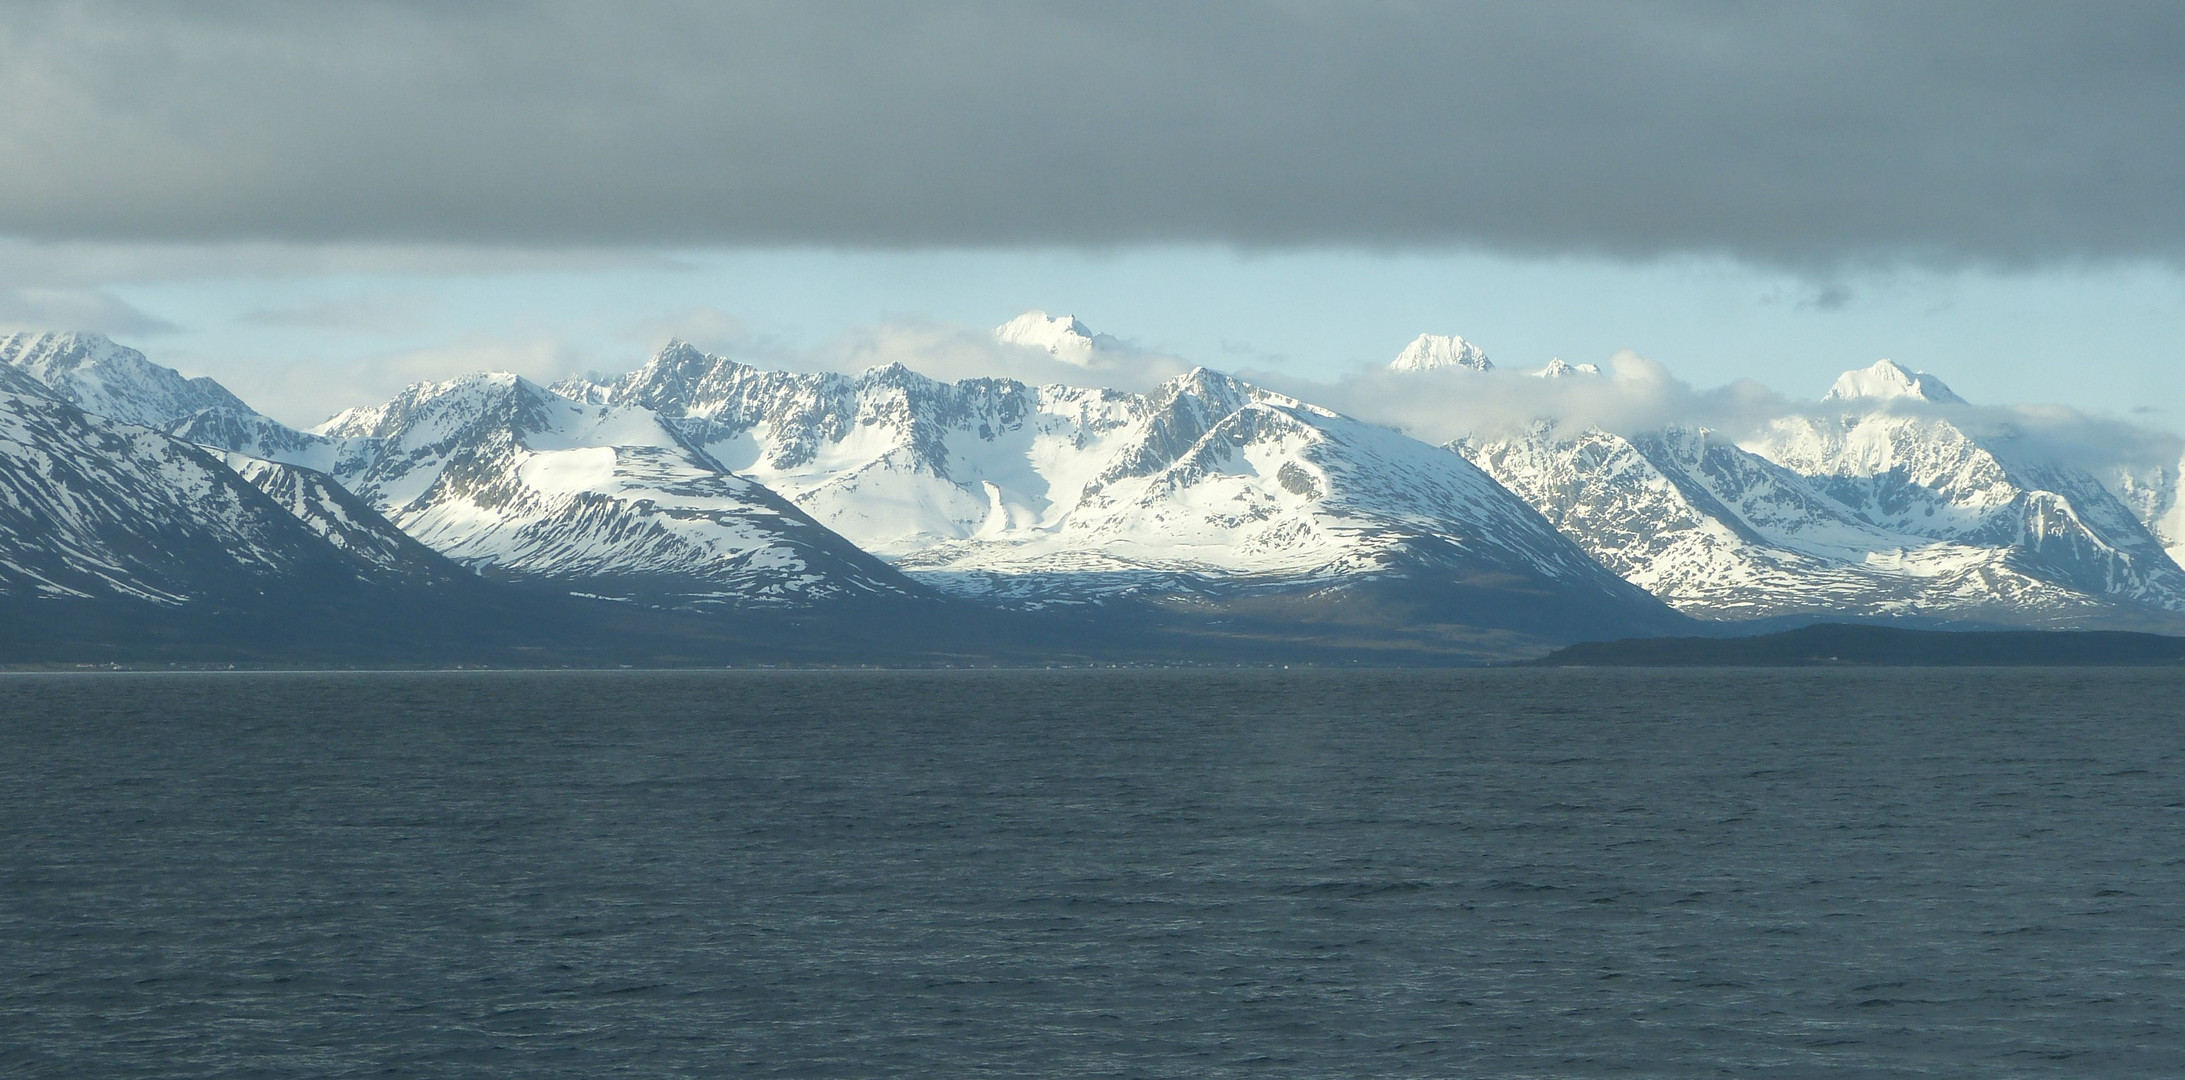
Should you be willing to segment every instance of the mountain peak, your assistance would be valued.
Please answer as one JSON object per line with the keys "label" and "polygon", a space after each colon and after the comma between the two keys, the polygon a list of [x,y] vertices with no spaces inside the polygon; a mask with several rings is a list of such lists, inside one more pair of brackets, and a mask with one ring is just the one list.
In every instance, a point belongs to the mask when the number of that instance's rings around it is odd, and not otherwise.
{"label": "mountain peak", "polygon": [[1557,379],[1578,376],[1599,376],[1602,372],[1598,365],[1589,363],[1573,365],[1559,357],[1555,357],[1542,368],[1530,373],[1534,377],[1548,379]]}
{"label": "mountain peak", "polygon": [[1087,364],[1095,351],[1112,346],[1114,340],[1108,335],[1094,333],[1080,321],[1068,314],[1052,316],[1042,310],[1034,309],[1020,315],[994,330],[995,339],[1003,343],[1040,348],[1058,359],[1075,364]]}
{"label": "mountain peak", "polygon": [[1391,371],[1417,372],[1447,368],[1461,368],[1483,372],[1493,370],[1493,365],[1480,347],[1456,335],[1420,334],[1388,366]]}
{"label": "mountain peak", "polygon": [[670,338],[655,354],[646,366],[654,369],[671,368],[710,364],[713,358],[703,350],[681,338]]}
{"label": "mountain peak", "polygon": [[144,362],[142,354],[117,344],[102,334],[91,332],[20,332],[0,337],[0,356],[19,367],[39,369],[39,373],[66,371],[94,364],[126,358]]}
{"label": "mountain peak", "polygon": [[1965,404],[1964,400],[1933,375],[1910,370],[1889,359],[1881,359],[1870,367],[1846,372],[1839,376],[1823,400],[1830,401],[1909,399],[1946,404]]}
{"label": "mountain peak", "polygon": [[173,369],[151,363],[140,351],[117,344],[102,334],[83,332],[0,335],[0,364],[10,365],[47,385],[61,397],[90,413],[164,431],[182,419],[209,409],[225,411],[239,417],[257,417],[257,413],[209,377],[186,378]]}

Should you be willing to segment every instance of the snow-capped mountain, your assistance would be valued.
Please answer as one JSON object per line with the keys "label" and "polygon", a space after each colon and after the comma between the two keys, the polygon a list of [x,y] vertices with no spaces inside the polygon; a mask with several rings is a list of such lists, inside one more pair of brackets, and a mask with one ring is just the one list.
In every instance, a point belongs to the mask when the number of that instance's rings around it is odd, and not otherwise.
{"label": "snow-capped mountain", "polygon": [[1590,363],[1572,364],[1559,357],[1555,357],[1541,368],[1529,373],[1534,377],[1546,379],[1558,379],[1602,375],[1602,370],[1598,365]]}
{"label": "snow-capped mountain", "polygon": [[0,359],[37,379],[59,396],[87,412],[127,423],[161,430],[178,418],[209,409],[251,412],[248,406],[211,378],[185,378],[172,369],[152,364],[137,350],[125,348],[98,334],[17,333],[0,338]]}
{"label": "snow-capped mountain", "polygon": [[[1215,625],[1302,626],[1341,609],[1381,623],[1549,638],[1649,632],[1676,624],[1668,607],[1710,620],[1861,616],[1992,624],[2185,628],[2185,573],[2163,548],[2185,535],[2176,465],[2097,477],[2053,458],[1928,375],[1886,361],[1839,378],[1819,407],[1791,411],[1731,437],[1686,423],[1626,435],[1545,419],[1516,434],[1460,439],[1445,448],[1202,368],[1140,393],[980,378],[945,383],[889,363],[852,375],[767,371],[674,343],[624,377],[544,388],[504,373],[426,383],[302,433],[260,415],[209,379],[186,379],[96,335],[18,335],[0,340],[12,452],[4,482],[19,509],[0,526],[0,595],[132,596],[171,605],[307,580],[418,584],[482,574],[656,606],[759,611],[945,594],[1017,608],[1123,612],[1123,598]],[[1526,401],[1554,400],[1546,381],[1599,398],[1625,376],[1557,359],[1532,372],[1496,372],[1481,348],[1456,336],[1420,335],[1390,367],[1401,372],[1455,369],[1528,386]],[[997,339],[1081,364],[1115,343],[1070,317],[1031,312],[994,331]],[[133,539],[128,520],[175,541]]]}
{"label": "snow-capped mountain", "polygon": [[417,575],[423,567],[436,574],[459,572],[457,568],[394,525],[366,502],[323,473],[291,464],[271,461],[235,452],[223,452],[220,456],[230,468],[346,556],[391,575]]}
{"label": "snow-capped mountain", "polygon": [[1495,367],[1480,347],[1458,336],[1449,335],[1421,334],[1402,350],[1387,368],[1397,372],[1416,372],[1453,368],[1485,372]]}
{"label": "snow-capped mountain", "polygon": [[2149,466],[2116,465],[2107,471],[2107,486],[2164,547],[2173,561],[2185,566],[2185,500],[2180,497],[2181,480],[2185,480],[2185,460],[2172,460]]}
{"label": "snow-capped mountain", "polygon": [[19,333],[0,338],[0,361],[21,370],[88,413],[165,432],[191,442],[268,457],[295,454],[310,441],[305,435],[260,414],[210,377],[187,378],[170,368],[151,363],[140,351],[118,345],[102,335],[83,333]]}
{"label": "snow-capped mountain", "polygon": [[1100,456],[1104,441],[1137,418],[1137,397],[1116,391],[1030,386],[1009,380],[978,379],[944,384],[892,363],[857,375],[791,373],[758,369],[675,342],[635,372],[602,387],[561,389],[615,404],[654,410],[681,438],[730,469],[775,489],[864,548],[893,556],[1019,522],[1042,521],[1050,510],[1046,479],[1029,460],[1035,455],[1076,463],[1090,481],[1092,467],[1081,459]]}
{"label": "snow-capped mountain", "polygon": [[1898,535],[1974,545],[2003,553],[2010,569],[2087,595],[2185,611],[2185,574],[2132,512],[2089,473],[2028,451],[2009,435],[1975,435],[1945,416],[1881,410],[1818,417],[1798,416],[1776,419],[1747,444],[1751,449],[1806,476],[1821,491],[1878,526]]}
{"label": "snow-capped mountain", "polygon": [[608,385],[568,388],[592,399],[655,410],[690,446],[791,498],[815,517],[923,581],[954,594],[1035,605],[1129,594],[1157,597],[1342,586],[1382,578],[1501,586],[1626,627],[1658,618],[1658,608],[1591,560],[1467,462],[1413,439],[1199,368],[1145,395],[981,378],[945,384],[891,364],[855,376],[764,371],[676,342],[639,370]]}
{"label": "snow-capped mountain", "polygon": [[1824,402],[1883,401],[1906,399],[1937,404],[1966,404],[1963,400],[1932,374],[1912,371],[1888,359],[1884,359],[1867,368],[1848,371],[1841,374],[1824,397]]}
{"label": "snow-capped mountain", "polygon": [[426,546],[491,576],[552,582],[576,592],[689,606],[791,607],[838,599],[914,596],[919,590],[885,564],[843,540],[762,486],[728,472],[704,453],[686,445],[645,409],[575,402],[511,374],[489,374],[413,386],[387,404],[343,412],[313,432],[331,446],[334,477]]}
{"label": "snow-capped mountain", "polygon": [[1705,429],[1675,429],[1632,438],[1592,429],[1566,433],[1545,422],[1518,438],[1461,441],[1453,446],[1527,500],[1606,565],[1690,614],[1721,620],[1783,615],[1866,615],[2037,625],[2173,622],[2185,607],[2185,575],[2126,507],[2090,474],[2025,451],[2007,437],[1975,436],[1936,406],[1963,405],[1937,378],[1886,362],[1840,377],[1820,412],[1779,417],[1741,444]]}
{"label": "snow-capped mountain", "polygon": [[1022,314],[994,330],[994,338],[1001,343],[1037,348],[1060,360],[1081,365],[1090,363],[1096,352],[1116,348],[1115,338],[1104,334],[1096,334],[1078,320],[1069,315],[1049,316],[1045,311],[1033,310]]}
{"label": "snow-capped mountain", "polygon": [[[187,379],[97,335],[43,335],[6,338],[0,356],[57,387],[56,392],[227,454],[226,462],[335,544],[391,565],[429,549],[491,576],[546,580],[595,595],[733,607],[799,605],[841,597],[912,594],[918,590],[879,561],[817,527],[773,494],[685,449],[641,411],[581,407],[512,376],[485,376],[414,387],[386,406],[348,411],[312,433],[294,430],[257,413],[210,378]],[[400,527],[377,536],[356,522],[383,512]]]}
{"label": "snow-capped mountain", "polygon": [[[274,596],[338,592],[356,587],[433,586],[459,573],[437,559],[406,561],[383,558],[379,549],[359,544],[336,546],[205,449],[147,428],[88,414],[18,368],[0,365],[0,595],[20,599],[126,600],[173,607],[196,603],[248,608]],[[391,528],[361,515],[348,526],[353,537]]]}

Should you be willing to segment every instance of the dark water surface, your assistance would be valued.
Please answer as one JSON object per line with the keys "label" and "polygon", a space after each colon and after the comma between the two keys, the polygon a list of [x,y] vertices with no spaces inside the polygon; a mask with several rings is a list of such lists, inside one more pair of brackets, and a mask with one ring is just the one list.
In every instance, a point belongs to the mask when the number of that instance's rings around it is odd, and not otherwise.
{"label": "dark water surface", "polygon": [[57,1077],[312,1076],[2100,1076],[2185,1076],[2185,676],[2160,670],[1378,673],[680,673],[0,676],[0,1075]]}

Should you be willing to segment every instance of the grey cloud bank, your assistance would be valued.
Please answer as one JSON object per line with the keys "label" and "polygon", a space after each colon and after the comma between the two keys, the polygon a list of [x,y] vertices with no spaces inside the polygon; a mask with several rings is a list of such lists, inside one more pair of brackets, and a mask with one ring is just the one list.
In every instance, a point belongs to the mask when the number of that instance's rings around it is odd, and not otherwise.
{"label": "grey cloud bank", "polygon": [[2174,5],[1252,4],[383,5],[14,5],[0,24],[0,233],[39,239],[592,245],[962,246],[1206,242],[1253,246],[1474,246],[1515,253],[1639,257],[1694,251],[1801,269],[1887,261],[2010,266],[2106,259],[2185,260],[2185,9]]}

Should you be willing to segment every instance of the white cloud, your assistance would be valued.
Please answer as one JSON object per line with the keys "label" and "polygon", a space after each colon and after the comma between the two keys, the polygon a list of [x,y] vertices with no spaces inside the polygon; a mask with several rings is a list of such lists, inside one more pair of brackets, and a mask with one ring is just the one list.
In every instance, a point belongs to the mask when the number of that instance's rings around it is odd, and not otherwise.
{"label": "white cloud", "polygon": [[[1143,391],[1193,366],[1182,359],[1108,340],[1082,364],[1063,361],[1038,348],[997,342],[990,331],[919,320],[901,320],[860,327],[816,348],[798,348],[749,334],[739,322],[717,312],[698,310],[662,322],[643,324],[655,349],[671,337],[757,367],[794,371],[854,373],[895,362],[934,379],[951,382],[971,378],[1009,378],[1032,384],[1058,384]],[[621,364],[620,371],[637,365]]]}
{"label": "white cloud", "polygon": [[[1793,415],[1838,416],[1846,406],[1794,400],[1748,379],[1709,389],[1694,388],[1654,361],[1627,351],[1611,356],[1601,376],[1544,379],[1506,368],[1483,373],[1456,368],[1404,373],[1376,367],[1333,382],[1315,382],[1263,373],[1245,373],[1267,387],[1439,444],[1465,436],[1490,439],[1518,434],[1544,419],[1563,432],[1595,427],[1632,436],[1673,425],[1702,426],[1743,441],[1772,419]],[[2018,461],[2066,463],[2113,483],[2119,475],[2144,476],[2159,470],[2177,468],[2185,451],[2185,436],[2063,406],[1940,406],[1899,400],[1849,407],[1938,412],[1962,428]]]}
{"label": "white cloud", "polygon": [[173,323],[152,315],[103,290],[97,288],[32,286],[11,288],[0,286],[0,329],[30,331],[84,331],[115,335],[151,335],[169,333],[178,329]]}
{"label": "white cloud", "polygon": [[1760,419],[1789,409],[1789,403],[1777,393],[1749,380],[1702,391],[1673,376],[1662,364],[1628,350],[1611,356],[1598,375],[1580,374],[1551,379],[1504,367],[1485,372],[1459,368],[1398,372],[1379,365],[1334,382],[1317,382],[1271,373],[1247,372],[1243,375],[1272,389],[1439,444],[1464,436],[1487,437],[1514,434],[1545,418],[1567,428],[1597,427],[1626,434],[1657,429],[1673,423],[1700,424],[1733,433],[1741,432]]}

